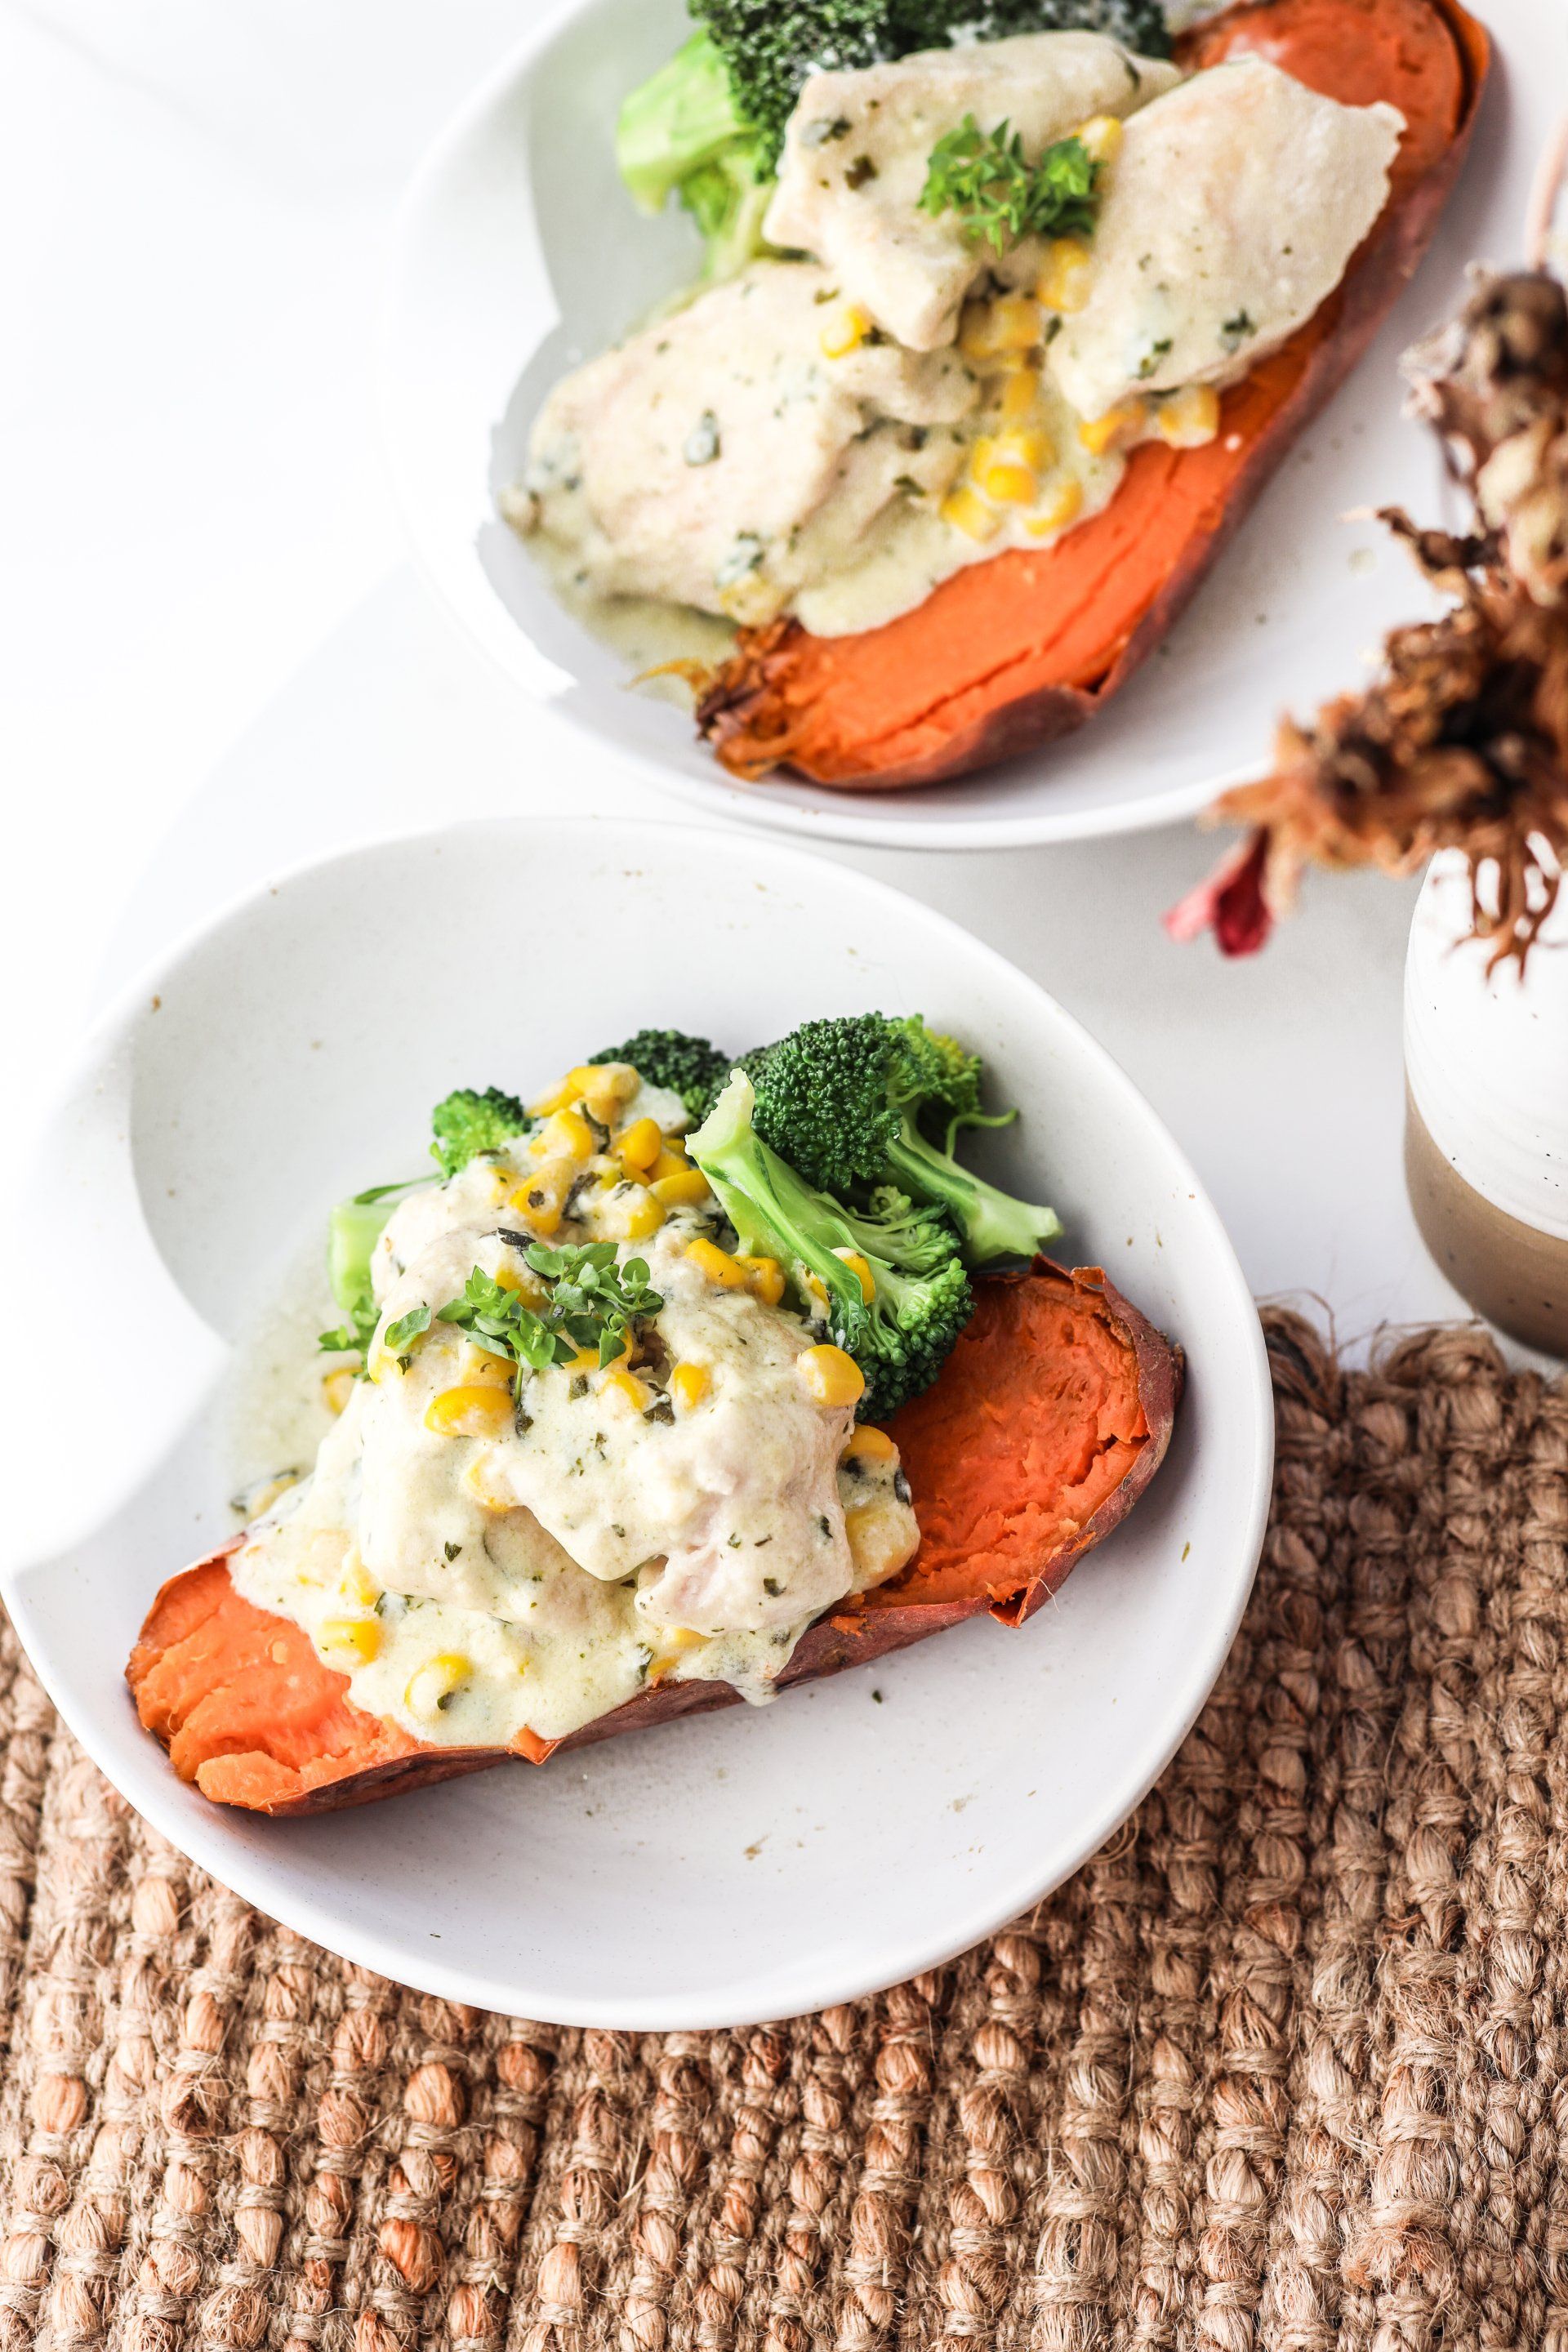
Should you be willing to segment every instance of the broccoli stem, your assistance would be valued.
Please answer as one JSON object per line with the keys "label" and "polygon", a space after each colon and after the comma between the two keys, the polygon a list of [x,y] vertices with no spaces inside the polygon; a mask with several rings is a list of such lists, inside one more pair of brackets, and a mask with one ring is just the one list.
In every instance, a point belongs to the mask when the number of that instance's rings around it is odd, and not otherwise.
{"label": "broccoli stem", "polygon": [[738,110],[728,68],[708,32],[693,34],[667,65],[626,98],[617,122],[616,156],[621,176],[640,210],[657,215],[674,193],[691,214],[708,247],[704,276],[710,282],[732,275],[763,250],[762,222],[774,185],[758,136]]}
{"label": "broccoli stem", "polygon": [[731,1076],[704,1123],[687,1139],[687,1152],[706,1176],[747,1254],[774,1257],[784,1269],[809,1316],[819,1310],[802,1282],[802,1267],[822,1282],[833,1304],[835,1327],[857,1334],[866,1326],[865,1304],[857,1275],[834,1253],[836,1247],[855,1245],[847,1230],[839,1231],[828,1202],[810,1187],[758,1137],[751,1121],[754,1097],[749,1081],[738,1073]]}
{"label": "broccoli stem", "polygon": [[720,159],[732,143],[751,141],[752,132],[737,110],[727,68],[709,34],[700,31],[691,36],[668,63],[625,99],[617,121],[616,152],[620,174],[638,208],[653,215],[662,210],[668,198],[690,174]]}
{"label": "broccoli stem", "polygon": [[918,1197],[939,1203],[947,1210],[963,1238],[964,1258],[973,1265],[1005,1256],[1032,1256],[1045,1242],[1062,1233],[1061,1223],[1052,1209],[1020,1201],[977,1178],[922,1136],[907,1110],[902,1116],[900,1133],[887,1146],[887,1162],[905,1188]]}

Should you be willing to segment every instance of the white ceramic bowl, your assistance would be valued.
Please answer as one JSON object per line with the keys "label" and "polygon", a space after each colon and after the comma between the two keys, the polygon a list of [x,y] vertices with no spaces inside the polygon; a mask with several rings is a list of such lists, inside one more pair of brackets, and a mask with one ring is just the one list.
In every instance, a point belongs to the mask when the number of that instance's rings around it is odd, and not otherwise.
{"label": "white ceramic bowl", "polygon": [[[855,872],[736,832],[514,821],[460,827],[363,848],[305,868],[218,916],[128,992],[91,1040],[50,1128],[31,1190],[12,1315],[59,1318],[61,1268],[113,1301],[111,1365],[96,1373],[91,1428],[42,1391],[12,1458],[27,1463],[0,1590],[52,1698],[110,1780],[185,1853],[266,1911],[350,1958],[419,1987],[500,2011],[626,2027],[709,2026],[798,2012],[900,1979],[968,1945],[1027,1906],[1086,1858],[1144,1791],[1193,1720],[1224,1657],[1249,1586],[1266,1518],[1273,1421],[1259,1325],[1235,1256],[1189,1165],[1124,1076],[1047,994],[951,922]],[[979,1622],[779,1702],[613,1741],[535,1771],[518,1765],[334,1818],[274,1822],[215,1808],[179,1782],[136,1720],[121,1676],[132,1641],[158,1582],[230,1532],[220,1392],[233,1343],[268,1280],[347,1190],[416,1165],[431,1103],[456,1083],[526,1085],[650,1019],[710,1031],[738,1049],[808,1015],[872,1006],[923,1011],[983,1049],[1023,1122],[994,1142],[993,1171],[1058,1204],[1073,1259],[1098,1262],[1188,1351],[1189,1384],[1171,1455],[1137,1511],[1024,1631]]]}
{"label": "white ceramic bowl", "polygon": [[[626,664],[561,609],[531,555],[496,516],[495,489],[520,474],[530,425],[550,385],[694,275],[696,233],[677,208],[652,221],[636,213],[616,174],[612,135],[620,98],[669,55],[689,26],[679,0],[567,0],[499,67],[436,142],[409,191],[396,239],[381,358],[381,408],[395,486],[416,556],[465,628],[526,691],[628,760],[654,784],[707,811],[800,834],[910,847],[973,848],[1099,836],[1176,821],[1265,764],[1280,709],[1308,709],[1358,673],[1365,648],[1413,605],[1410,569],[1374,522],[1346,514],[1392,501],[1431,512],[1441,476],[1431,438],[1401,423],[1397,352],[1455,298],[1468,250],[1509,249],[1519,231],[1513,213],[1479,224],[1452,205],[1421,274],[1342,394],[1299,444],[1167,643],[1107,711],[1079,735],[969,780],[910,792],[849,793],[796,782],[740,786],[720,769],[682,710],[626,688]],[[1492,172],[1489,133],[1468,166],[1472,183]],[[1502,15],[1528,17],[1540,0],[1497,0]]]}

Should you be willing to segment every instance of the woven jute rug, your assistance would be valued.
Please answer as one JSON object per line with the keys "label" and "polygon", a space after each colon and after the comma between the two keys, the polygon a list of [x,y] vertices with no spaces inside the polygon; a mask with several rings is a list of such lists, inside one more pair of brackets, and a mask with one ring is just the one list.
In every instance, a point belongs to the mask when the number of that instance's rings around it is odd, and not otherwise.
{"label": "woven jute rug", "polygon": [[13,1643],[0,1675],[1,2347],[465,2348],[465,2352],[779,2352],[1072,2347],[1568,2347],[1568,1397],[1506,1370],[1486,1339],[1453,1329],[1402,1343],[1371,1373],[1342,1374],[1306,1323],[1270,1317],[1280,1444],[1276,1508],[1260,1582],[1220,1689],[1154,1795],[1076,1880],[967,1958],[858,2006],[744,2032],[646,2035],[582,2032],[458,2010],[347,1967],[249,1911],[143,1828],[58,1728]]}

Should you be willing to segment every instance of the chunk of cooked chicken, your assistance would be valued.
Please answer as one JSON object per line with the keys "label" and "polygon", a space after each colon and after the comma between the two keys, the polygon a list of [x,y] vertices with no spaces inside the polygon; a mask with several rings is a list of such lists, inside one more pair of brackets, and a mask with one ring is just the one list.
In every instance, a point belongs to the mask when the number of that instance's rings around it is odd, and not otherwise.
{"label": "chunk of cooked chicken", "polygon": [[963,455],[953,431],[976,404],[976,383],[956,352],[913,353],[887,340],[847,310],[837,278],[812,264],[764,261],[586,364],[553,389],[533,430],[526,480],[539,529],[571,552],[595,593],[663,598],[749,623],[773,618],[800,589],[831,574],[880,516],[909,495],[941,495]]}
{"label": "chunk of cooked chicken", "polygon": [[1128,116],[1178,81],[1175,67],[1137,56],[1100,34],[1049,31],[916,55],[859,69],[819,71],[809,75],[789,124],[763,233],[773,245],[809,252],[835,273],[844,295],[904,346],[928,352],[952,341],[963,296],[994,255],[967,236],[956,214],[929,215],[919,209],[933,145],[972,114],[984,131],[1006,122],[1031,158],[1094,115]]}
{"label": "chunk of cooked chicken", "polygon": [[1234,381],[1310,318],[1339,282],[1353,253],[1383,208],[1404,118],[1387,103],[1352,108],[1320,95],[1258,57],[1244,57],[1197,75],[1131,118],[1112,171],[1091,243],[1087,299],[1064,323],[1048,353],[1055,379],[1079,415],[1098,419],[1131,393]]}

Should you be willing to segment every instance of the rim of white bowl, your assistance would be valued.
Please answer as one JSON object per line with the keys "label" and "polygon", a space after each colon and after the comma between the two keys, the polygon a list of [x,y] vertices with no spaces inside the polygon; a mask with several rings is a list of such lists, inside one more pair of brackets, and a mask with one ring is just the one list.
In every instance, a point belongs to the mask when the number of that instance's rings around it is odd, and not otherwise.
{"label": "rim of white bowl", "polygon": [[[594,0],[561,0],[461,100],[422,153],[394,214],[376,330],[375,403],[383,458],[413,563],[467,640],[480,649],[524,697],[659,793],[708,815],[801,838],[889,848],[975,850],[1038,846],[1132,835],[1188,822],[1222,793],[1255,776],[1258,761],[1239,760],[1186,786],[1122,801],[1106,808],[1056,812],[1042,808],[989,816],[879,816],[875,803],[892,796],[879,792],[838,793],[798,780],[747,786],[731,780],[715,761],[712,780],[674,770],[640,750],[615,743],[569,702],[551,698],[545,675],[555,667],[507,612],[473,562],[460,570],[432,548],[418,522],[422,504],[405,481],[395,411],[395,351],[412,228],[422,216],[428,194],[479,125],[572,19],[595,4]],[[829,793],[823,804],[798,796]]]}
{"label": "rim of white bowl", "polygon": [[[1253,1298],[1219,1214],[1186,1155],[1116,1059],[1050,992],[973,931],[890,884],[850,867],[835,867],[862,891],[907,908],[1033,992],[1074,1034],[1110,1087],[1159,1130],[1217,1246],[1232,1310],[1252,1360],[1255,1422],[1248,1446],[1247,1509],[1222,1600],[1190,1654],[1187,1673],[1148,1750],[1138,1748],[1121,1771],[1108,1775],[1104,1801],[1082,1819],[1063,1859],[1040,1874],[1022,1869],[1000,1890],[885,1957],[871,1978],[823,1976],[796,2014],[858,1999],[946,1962],[982,1941],[1067,1881],[1142,1801],[1195,1723],[1228,1654],[1257,1575],[1271,1499],[1274,1430],[1268,1351]],[[342,1922],[310,1895],[271,1883],[279,1863],[230,1845],[224,1808],[192,1815],[163,1750],[148,1737],[149,1772],[135,1788],[125,1788],[100,1746],[97,1721],[56,1678],[30,1643],[26,1580],[47,1562],[19,1558],[0,1562],[0,1595],[47,1696],[91,1759],[139,1813],[190,1860],[258,1910],[340,1957],[415,1990],[502,2013],[531,2014],[560,2024],[631,2031],[705,2030],[767,2021],[782,2012],[735,1985],[732,1998],[666,1996],[654,2001],[586,1999],[566,2015],[552,1994],[405,1950],[375,1932]],[[125,983],[87,1034],[50,1105],[50,1118],[68,1103],[157,988],[203,942],[289,882],[363,856],[441,837],[493,831],[572,833],[604,841],[649,833],[701,837],[729,854],[744,855],[746,839],[723,827],[647,819],[505,814],[426,825],[292,862],[197,921]],[[810,874],[819,861],[793,845],[782,853]]]}

